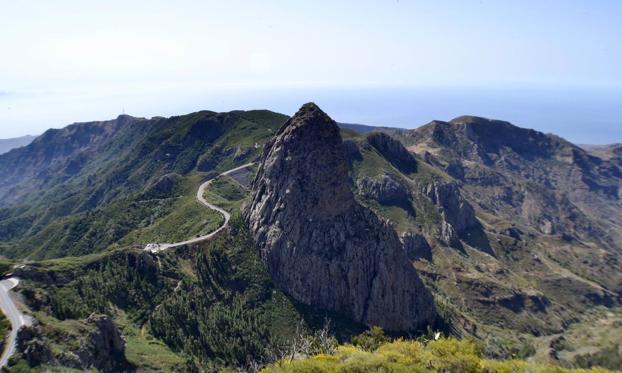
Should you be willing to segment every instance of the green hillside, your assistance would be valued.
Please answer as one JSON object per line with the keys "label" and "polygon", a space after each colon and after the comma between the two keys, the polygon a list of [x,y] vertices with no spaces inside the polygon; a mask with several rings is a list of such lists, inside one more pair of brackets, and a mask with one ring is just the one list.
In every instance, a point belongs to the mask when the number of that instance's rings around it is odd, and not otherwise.
{"label": "green hillside", "polygon": [[[89,254],[117,246],[141,245],[156,240],[169,242],[207,232],[219,225],[220,215],[202,208],[193,200],[199,183],[212,172],[223,171],[254,159],[260,154],[263,145],[286,119],[283,115],[266,111],[218,113],[204,111],[177,117],[141,120],[125,116],[110,122],[74,125],[63,130],[51,130],[31,145],[0,157],[0,172],[7,174],[7,181],[0,185],[0,196],[6,195],[4,206],[0,210],[0,254],[7,257],[37,259]],[[24,169],[17,173],[11,172],[10,165],[21,160]],[[77,139],[71,147],[62,140],[68,137]],[[26,190],[33,189],[28,193],[20,192],[20,184]],[[35,167],[37,172],[27,171]]]}
{"label": "green hillside", "polygon": [[[173,243],[210,232],[221,226],[224,217],[195,201],[198,185],[224,171],[258,159],[265,144],[287,118],[268,111],[217,113],[204,111],[179,117],[146,119],[123,117],[115,121],[86,124],[53,131],[27,147],[0,156],[0,170],[10,181],[0,181],[0,251],[3,273],[12,271],[23,280],[17,290],[37,322],[33,330],[35,347],[18,353],[11,365],[16,371],[78,366],[65,355],[85,354],[81,347],[91,345],[94,329],[90,315],[108,315],[125,339],[124,351],[110,358],[119,365],[142,371],[184,371],[264,368],[266,372],[349,371],[551,371],[598,366],[615,370],[620,365],[620,300],[614,291],[616,258],[582,242],[559,235],[543,235],[528,227],[517,228],[502,215],[485,210],[450,167],[441,167],[425,155],[412,155],[400,143],[377,133],[360,135],[350,130],[342,130],[343,148],[350,166],[349,176],[356,199],[390,224],[400,236],[409,259],[432,294],[439,316],[433,327],[448,338],[430,342],[431,328],[426,335],[398,333],[374,342],[375,328],[362,335],[366,328],[344,317],[300,304],[279,289],[264,266],[242,215],[257,167],[214,179],[205,192],[206,199],[232,213],[231,227],[207,242],[168,250],[155,254],[142,250],[147,243]],[[587,259],[564,252],[581,249]],[[52,358],[45,361],[34,359],[32,352]],[[11,172],[10,162],[18,162],[20,172]]]}

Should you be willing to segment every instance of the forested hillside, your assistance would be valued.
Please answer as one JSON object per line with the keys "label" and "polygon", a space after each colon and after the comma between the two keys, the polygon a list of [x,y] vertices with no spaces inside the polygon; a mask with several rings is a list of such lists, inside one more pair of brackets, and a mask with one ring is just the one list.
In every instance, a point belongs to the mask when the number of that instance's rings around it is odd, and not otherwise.
{"label": "forested hillside", "polygon": [[209,177],[211,171],[221,171],[254,159],[260,152],[263,144],[284,121],[286,116],[266,111],[219,113],[204,111],[178,117],[145,119],[122,116],[113,121],[76,124],[60,130],[50,130],[28,146],[0,156],[0,254],[14,258],[46,258],[88,254],[104,250],[115,243],[132,244],[147,243],[122,241],[127,235],[141,236],[140,230],[151,229],[150,237],[160,234],[152,229],[152,223],[166,219],[180,229],[177,234],[188,238],[206,227],[192,227],[192,222],[213,222],[217,227],[219,214],[209,214],[192,200],[193,191],[204,177]]}

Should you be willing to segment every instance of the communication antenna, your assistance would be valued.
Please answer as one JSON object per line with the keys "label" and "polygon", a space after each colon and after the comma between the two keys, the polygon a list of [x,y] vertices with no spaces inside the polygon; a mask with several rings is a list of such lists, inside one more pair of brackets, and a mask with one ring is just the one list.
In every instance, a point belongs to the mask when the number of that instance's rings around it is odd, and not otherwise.
{"label": "communication antenna", "polygon": [[126,113],[125,114],[125,109],[123,105],[122,108],[122,114],[125,115]]}

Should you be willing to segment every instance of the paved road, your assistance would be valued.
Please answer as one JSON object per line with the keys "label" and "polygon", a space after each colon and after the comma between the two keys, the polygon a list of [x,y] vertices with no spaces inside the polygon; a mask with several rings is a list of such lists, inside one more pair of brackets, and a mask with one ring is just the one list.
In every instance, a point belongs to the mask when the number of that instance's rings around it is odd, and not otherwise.
{"label": "paved road", "polygon": [[[11,331],[6,342],[6,345],[0,360],[0,367],[6,366],[10,357],[13,355],[16,349],[16,339],[18,330],[25,325],[31,325],[32,321],[30,317],[25,315],[20,312],[10,296],[10,290],[14,288],[19,283],[19,279],[15,278],[10,278],[0,281],[0,308],[9,320],[11,324]],[[204,197],[205,191],[212,181],[221,176],[230,174],[251,166],[255,163],[249,163],[222,173],[215,178],[211,179],[200,185],[196,196],[198,201],[207,207],[220,213],[224,216],[225,220],[222,226],[209,234],[181,242],[169,244],[150,244],[144,249],[153,252],[158,252],[166,249],[200,242],[208,239],[212,237],[223,229],[227,227],[230,219],[230,214],[221,208],[208,202]]]}
{"label": "paved road", "polygon": [[220,213],[224,216],[225,220],[223,224],[217,229],[209,234],[184,241],[176,243],[156,243],[148,244],[145,248],[145,250],[155,253],[168,249],[204,241],[212,237],[222,230],[227,227],[230,219],[230,215],[228,212],[221,208],[208,202],[204,197],[205,191],[215,179],[221,176],[228,175],[235,172],[254,165],[254,163],[249,163],[224,172],[200,185],[198,189],[196,197],[198,201],[207,207]]}
{"label": "paved road", "polygon": [[9,320],[11,324],[11,331],[6,342],[5,348],[0,359],[0,367],[6,366],[10,357],[12,356],[16,348],[16,340],[18,329],[25,325],[31,325],[31,321],[30,317],[25,315],[20,312],[10,296],[10,290],[14,288],[19,283],[19,279],[15,278],[11,278],[0,281],[0,307],[2,311]]}

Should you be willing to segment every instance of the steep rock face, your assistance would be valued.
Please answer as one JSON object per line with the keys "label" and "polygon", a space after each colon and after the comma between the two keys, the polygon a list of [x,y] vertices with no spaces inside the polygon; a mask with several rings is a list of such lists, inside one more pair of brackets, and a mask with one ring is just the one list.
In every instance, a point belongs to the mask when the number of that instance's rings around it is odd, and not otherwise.
{"label": "steep rock face", "polygon": [[95,367],[100,370],[105,372],[126,371],[129,365],[125,359],[125,342],[119,330],[112,320],[106,315],[92,315],[87,319],[87,323],[94,325],[96,329],[90,334],[88,343],[82,346],[77,354],[84,368]]}
{"label": "steep rock face", "polygon": [[48,364],[54,362],[54,357],[48,344],[41,336],[41,332],[40,328],[37,324],[36,326],[23,326],[18,330],[16,342],[17,351],[22,354],[31,367],[43,364]]}
{"label": "steep rock face", "polygon": [[434,320],[435,312],[431,296],[422,283],[402,248],[396,233],[372,212],[357,203],[350,188],[349,170],[337,124],[313,104],[306,104],[278,132],[275,137],[265,148],[262,162],[252,188],[252,199],[246,214],[250,228],[262,258],[277,284],[288,294],[304,304],[341,313],[367,325],[379,325],[389,330],[400,331],[412,330]]}
{"label": "steep rock face", "polygon": [[415,172],[417,168],[417,162],[413,155],[397,140],[386,134],[381,132],[370,134],[367,138],[368,143],[378,151],[384,158],[388,160],[397,168],[406,173]]}
{"label": "steep rock face", "polygon": [[421,191],[437,208],[442,218],[441,223],[439,227],[438,238],[444,243],[448,245],[456,245],[458,241],[458,235],[467,229],[475,227],[479,224],[475,216],[474,209],[467,200],[463,198],[455,184],[433,182],[424,186]]}
{"label": "steep rock face", "polygon": [[18,331],[17,340],[17,350],[26,360],[31,367],[38,367],[43,364],[66,367],[85,371],[93,369],[104,372],[120,372],[135,371],[134,367],[125,358],[125,342],[119,330],[110,317],[104,315],[92,314],[85,323],[93,328],[88,337],[79,339],[78,343],[79,349],[71,351],[66,350],[55,353],[51,349],[49,340],[44,336],[40,325],[24,326]]}
{"label": "steep rock face", "polygon": [[374,178],[366,177],[360,180],[357,184],[361,194],[365,197],[375,200],[382,204],[401,204],[407,202],[409,198],[409,190],[396,176],[385,174]]}
{"label": "steep rock face", "polygon": [[400,237],[404,247],[404,248],[410,260],[415,260],[425,259],[431,262],[432,258],[432,249],[423,234],[407,231]]}

